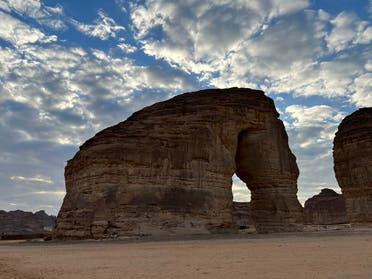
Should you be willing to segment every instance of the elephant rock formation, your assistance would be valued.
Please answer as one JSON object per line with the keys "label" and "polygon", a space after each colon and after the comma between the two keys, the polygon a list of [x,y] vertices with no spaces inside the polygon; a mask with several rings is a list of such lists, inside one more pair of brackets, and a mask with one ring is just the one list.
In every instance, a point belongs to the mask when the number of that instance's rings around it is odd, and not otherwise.
{"label": "elephant rock formation", "polygon": [[54,238],[96,238],[120,236],[217,233],[236,231],[232,216],[233,207],[232,196],[232,177],[235,172],[252,192],[251,215],[258,232],[292,231],[301,229],[303,222],[303,210],[297,199],[297,178],[299,173],[295,157],[289,149],[287,135],[272,100],[261,91],[241,88],[213,89],[183,94],[140,110],[121,123],[103,130],[83,144],[73,159],[69,160],[65,169],[66,195],[58,216]]}

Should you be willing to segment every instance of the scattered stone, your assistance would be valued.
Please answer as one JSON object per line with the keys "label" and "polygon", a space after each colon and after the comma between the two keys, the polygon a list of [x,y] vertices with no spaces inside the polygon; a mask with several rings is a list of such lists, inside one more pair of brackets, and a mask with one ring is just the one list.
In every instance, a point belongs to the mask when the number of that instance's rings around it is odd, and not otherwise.
{"label": "scattered stone", "polygon": [[314,196],[306,201],[304,209],[305,213],[305,218],[306,224],[323,225],[343,224],[348,223],[348,219],[346,213],[345,202],[342,194],[338,194],[333,190],[326,188],[322,189],[320,194]]}
{"label": "scattered stone", "polygon": [[345,199],[346,209],[351,223],[372,223],[372,108],[362,108],[348,116],[342,121],[338,128],[334,141],[333,153],[334,157],[334,169],[338,183],[342,190]]}
{"label": "scattered stone", "polygon": [[303,224],[303,209],[297,199],[297,178],[299,173],[295,157],[289,149],[287,135],[272,100],[261,91],[241,88],[213,89],[179,95],[169,100],[152,105],[135,113],[125,121],[103,130],[83,144],[77,154],[68,162],[65,170],[66,194],[62,207],[58,215],[54,238],[101,238],[113,236],[128,236],[205,234],[237,231],[232,216],[233,207],[231,187],[234,172],[248,185],[252,193],[251,214],[258,232],[296,231],[301,229]]}

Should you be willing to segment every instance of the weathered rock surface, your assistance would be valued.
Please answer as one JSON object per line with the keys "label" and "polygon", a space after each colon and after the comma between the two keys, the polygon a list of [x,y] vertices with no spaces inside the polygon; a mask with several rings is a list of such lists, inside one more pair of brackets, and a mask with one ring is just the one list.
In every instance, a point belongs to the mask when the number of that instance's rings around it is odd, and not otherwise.
{"label": "weathered rock surface", "polygon": [[78,153],[68,163],[65,170],[66,196],[58,216],[54,237],[59,238],[97,238],[114,236],[215,233],[234,230],[232,216],[232,177],[235,172],[247,184],[252,194],[251,215],[259,232],[300,230],[303,220],[303,210],[296,197],[298,170],[295,157],[289,149],[287,135],[272,100],[261,91],[241,88],[207,90],[179,95],[169,100],[152,105],[135,113],[125,121],[101,131],[82,145]]}
{"label": "weathered rock surface", "polygon": [[252,219],[251,216],[250,207],[250,203],[248,202],[233,202],[233,212],[232,210],[233,221],[238,228],[241,229],[254,228],[254,224]]}
{"label": "weathered rock surface", "polygon": [[372,108],[362,108],[348,116],[342,121],[338,128],[334,141],[333,156],[334,154],[334,169],[338,183],[342,190],[345,200],[347,212],[351,223],[368,223],[372,222]]}
{"label": "weathered rock surface", "polygon": [[318,194],[307,200],[304,207],[305,215],[305,220],[307,224],[322,225],[343,224],[348,222],[347,214],[346,213],[345,202],[342,194],[338,194],[333,190],[326,188],[321,190],[321,193]]}
{"label": "weathered rock surface", "polygon": [[25,212],[20,210],[5,212],[7,211],[0,210],[0,235],[5,236],[23,236],[39,234],[43,234],[50,233],[53,228],[55,223],[56,217],[47,215],[44,211],[39,211],[35,213],[29,212]]}

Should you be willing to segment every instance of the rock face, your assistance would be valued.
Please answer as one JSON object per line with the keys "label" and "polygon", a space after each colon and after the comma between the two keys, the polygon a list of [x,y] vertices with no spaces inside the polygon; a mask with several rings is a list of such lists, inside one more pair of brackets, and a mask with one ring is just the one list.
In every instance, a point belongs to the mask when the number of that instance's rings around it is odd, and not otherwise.
{"label": "rock face", "polygon": [[252,193],[251,212],[257,231],[262,232],[299,230],[303,221],[303,210],[297,199],[297,178],[299,173],[294,155],[290,151],[284,125],[279,119],[273,101],[261,91],[239,88],[207,90],[179,95],[169,100],[152,105],[135,113],[125,121],[101,131],[82,145],[78,153],[67,164],[65,171],[66,195],[58,216],[54,237],[59,238],[97,238],[114,236],[213,233],[232,231],[234,227],[232,219],[232,177],[235,172],[248,186]]}
{"label": "rock face", "polygon": [[348,116],[342,121],[338,128],[334,141],[333,156],[334,154],[334,169],[338,183],[342,190],[345,199],[347,212],[351,223],[368,223],[372,222],[372,108],[362,108]]}
{"label": "rock face", "polygon": [[320,194],[314,196],[306,201],[304,209],[305,213],[305,220],[307,224],[323,225],[340,224],[348,223],[348,220],[346,212],[345,203],[343,195],[337,193],[333,190],[325,188],[326,189],[322,189]]}
{"label": "rock face", "polygon": [[251,217],[250,203],[248,202],[233,202],[233,212],[232,210],[233,221],[239,229],[245,229],[254,227],[254,223]]}
{"label": "rock face", "polygon": [[7,211],[0,210],[0,235],[5,236],[25,236],[30,235],[50,233],[53,228],[55,223],[56,217],[47,215],[44,211],[39,211],[35,213],[29,212],[25,212],[20,210],[5,212]]}

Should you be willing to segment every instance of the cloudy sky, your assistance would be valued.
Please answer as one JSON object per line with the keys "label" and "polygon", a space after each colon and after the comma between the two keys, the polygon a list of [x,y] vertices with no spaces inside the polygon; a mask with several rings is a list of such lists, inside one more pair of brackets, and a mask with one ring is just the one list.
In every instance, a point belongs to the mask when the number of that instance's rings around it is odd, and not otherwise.
{"label": "cloudy sky", "polygon": [[[205,88],[238,86],[263,89],[274,100],[289,135],[291,149],[295,153],[301,173],[298,183],[301,203],[324,187],[338,189],[333,173],[332,152],[332,141],[339,122],[348,114],[361,107],[372,105],[372,1],[364,0],[185,0],[143,0],[139,1],[113,0],[0,0],[0,209],[45,210],[50,213],[57,214],[65,192],[63,174],[66,161],[72,157],[82,143],[101,129],[125,119],[133,112],[152,103],[169,98],[180,93]],[[248,200],[250,195],[236,178],[233,187],[235,200]]]}

